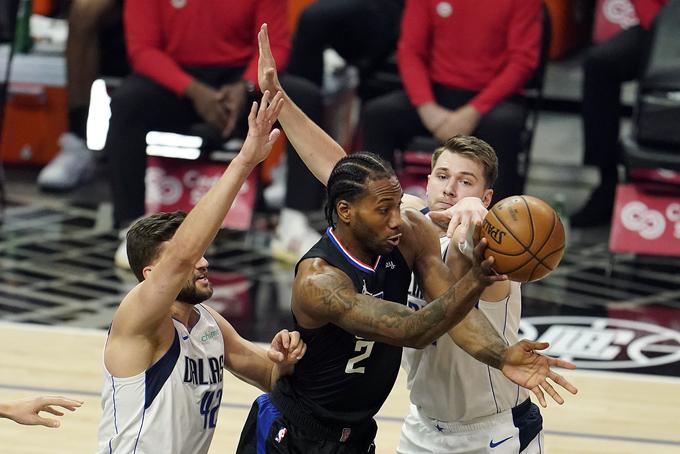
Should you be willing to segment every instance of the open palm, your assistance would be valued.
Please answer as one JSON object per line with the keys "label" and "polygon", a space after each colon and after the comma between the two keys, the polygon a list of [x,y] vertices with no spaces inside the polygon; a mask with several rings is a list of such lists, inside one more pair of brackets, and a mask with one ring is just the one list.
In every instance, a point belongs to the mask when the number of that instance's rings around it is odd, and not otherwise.
{"label": "open palm", "polygon": [[281,92],[277,92],[272,100],[270,91],[266,90],[263,95],[259,107],[257,102],[253,102],[248,118],[249,131],[247,135],[246,142],[241,152],[250,154],[247,158],[253,162],[258,163],[264,160],[268,155],[280,134],[280,130],[272,127],[276,121],[284,103]]}
{"label": "open palm", "polygon": [[576,366],[570,362],[539,354],[534,350],[545,350],[550,344],[543,342],[533,342],[526,340],[522,340],[508,348],[505,357],[505,361],[501,371],[507,378],[519,385],[532,391],[538,399],[542,407],[547,407],[544,395],[545,390],[557,403],[563,404],[564,400],[547,379],[549,379],[572,394],[577,394],[577,389],[563,377],[552,370],[551,367],[559,367],[573,370]]}

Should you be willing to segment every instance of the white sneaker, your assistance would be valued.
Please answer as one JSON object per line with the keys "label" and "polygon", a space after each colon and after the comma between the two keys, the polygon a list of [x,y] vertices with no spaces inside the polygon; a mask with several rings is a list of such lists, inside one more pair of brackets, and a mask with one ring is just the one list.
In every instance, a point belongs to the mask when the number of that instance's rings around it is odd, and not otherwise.
{"label": "white sneaker", "polygon": [[286,191],[287,163],[284,155],[280,163],[274,168],[273,168],[271,173],[272,177],[272,181],[270,185],[264,189],[263,194],[264,199],[267,206],[272,209],[279,209],[283,208]]}
{"label": "white sneaker", "polygon": [[131,270],[127,253],[127,242],[126,237],[129,228],[122,229],[119,234],[119,238],[122,240],[115,252],[114,257],[114,263],[116,267],[125,270]]}
{"label": "white sneaker", "polygon": [[41,171],[38,177],[37,182],[39,187],[44,190],[65,191],[75,188],[78,184],[86,182],[93,176],[95,168],[95,160],[93,152],[87,148],[85,141],[72,133],[68,132],[61,135],[59,141],[61,150]]}
{"label": "white sneaker", "polygon": [[271,253],[274,259],[289,263],[295,263],[313,246],[319,241],[321,235],[309,225],[307,218],[303,213],[295,210],[284,208],[281,213],[279,224],[273,237],[271,243]]}

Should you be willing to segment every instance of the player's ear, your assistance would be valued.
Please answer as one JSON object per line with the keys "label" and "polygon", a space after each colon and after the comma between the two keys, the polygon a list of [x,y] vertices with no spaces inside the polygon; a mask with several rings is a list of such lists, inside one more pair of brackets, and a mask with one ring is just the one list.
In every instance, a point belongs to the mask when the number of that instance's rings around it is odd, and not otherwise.
{"label": "player's ear", "polygon": [[339,222],[347,224],[351,221],[351,207],[348,201],[344,200],[339,200],[336,205],[336,210],[338,217]]}
{"label": "player's ear", "polygon": [[492,199],[493,193],[493,189],[489,188],[484,190],[484,193],[482,197],[482,201],[485,208],[489,208]]}
{"label": "player's ear", "polygon": [[153,265],[147,265],[147,266],[143,268],[142,273],[145,280],[147,279],[149,275],[153,268]]}

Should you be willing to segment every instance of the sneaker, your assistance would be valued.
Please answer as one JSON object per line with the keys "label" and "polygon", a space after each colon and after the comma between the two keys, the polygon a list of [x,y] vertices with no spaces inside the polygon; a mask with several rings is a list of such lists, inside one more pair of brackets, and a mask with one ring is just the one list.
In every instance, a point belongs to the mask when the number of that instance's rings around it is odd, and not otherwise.
{"label": "sneaker", "polygon": [[280,221],[271,242],[271,253],[274,259],[289,263],[296,263],[313,246],[318,242],[321,237],[319,233],[310,226],[306,216],[301,212],[292,209],[284,208],[281,213]]}
{"label": "sneaker", "polygon": [[67,191],[73,189],[80,184],[84,183],[91,179],[94,174],[95,166],[95,160],[93,152],[87,148],[85,141],[81,139],[73,133],[68,132],[61,135],[59,140],[60,146],[60,151],[41,171],[38,177],[37,182],[40,189],[50,191]]}

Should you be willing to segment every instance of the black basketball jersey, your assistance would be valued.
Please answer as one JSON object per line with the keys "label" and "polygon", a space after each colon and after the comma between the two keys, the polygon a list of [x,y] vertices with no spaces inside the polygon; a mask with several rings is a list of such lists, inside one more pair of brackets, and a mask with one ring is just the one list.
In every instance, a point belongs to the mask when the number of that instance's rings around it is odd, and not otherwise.
{"label": "black basketball jersey", "polygon": [[[278,384],[280,391],[294,398],[315,416],[323,420],[351,423],[365,421],[376,414],[388,396],[395,382],[400,365],[402,348],[358,337],[331,323],[316,329],[304,329],[295,322],[296,328],[307,345],[307,352],[300,362],[296,364],[294,374],[280,380]],[[357,292],[367,294],[399,304],[406,305],[411,272],[410,268],[397,248],[385,256],[378,257],[372,266],[359,261],[346,250],[329,228],[324,236],[301,260],[318,257],[341,270],[351,279]]]}

